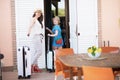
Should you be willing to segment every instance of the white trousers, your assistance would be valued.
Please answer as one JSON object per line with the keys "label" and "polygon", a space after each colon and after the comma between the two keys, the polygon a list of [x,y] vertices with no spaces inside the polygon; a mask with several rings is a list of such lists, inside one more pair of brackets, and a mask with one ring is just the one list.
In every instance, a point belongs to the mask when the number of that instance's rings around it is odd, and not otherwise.
{"label": "white trousers", "polygon": [[32,38],[33,48],[33,52],[31,57],[32,59],[32,64],[37,64],[38,57],[39,58],[42,54],[42,36],[38,34],[35,34]]}

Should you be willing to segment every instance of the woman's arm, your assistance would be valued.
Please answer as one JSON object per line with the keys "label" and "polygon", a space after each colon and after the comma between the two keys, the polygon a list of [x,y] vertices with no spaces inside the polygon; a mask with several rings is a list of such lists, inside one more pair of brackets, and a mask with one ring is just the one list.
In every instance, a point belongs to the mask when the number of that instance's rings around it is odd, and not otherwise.
{"label": "woman's arm", "polygon": [[30,36],[31,30],[35,22],[35,19],[32,19],[32,20],[29,27],[27,36]]}
{"label": "woman's arm", "polygon": [[54,37],[58,35],[58,29],[57,31],[56,29],[55,34],[48,34],[48,36],[53,37]]}

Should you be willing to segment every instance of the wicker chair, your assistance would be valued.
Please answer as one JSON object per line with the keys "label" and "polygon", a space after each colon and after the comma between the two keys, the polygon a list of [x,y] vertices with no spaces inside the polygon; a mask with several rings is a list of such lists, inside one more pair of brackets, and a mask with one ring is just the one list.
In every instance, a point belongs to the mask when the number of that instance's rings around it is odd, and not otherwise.
{"label": "wicker chair", "polygon": [[102,51],[102,53],[119,53],[120,51],[119,47],[101,47]]}
{"label": "wicker chair", "polygon": [[[69,55],[73,55],[74,53],[73,49],[69,48],[65,48],[63,49],[55,50],[56,57],[55,64],[56,69],[55,70],[55,80],[57,80],[57,76],[59,75],[63,75],[64,79],[71,77],[70,76],[70,67],[69,67],[65,65],[60,61],[58,57],[61,56]],[[77,76],[77,68],[72,68],[73,70],[73,76]]]}
{"label": "wicker chair", "polygon": [[96,67],[86,66],[84,66],[82,67],[83,71],[84,80],[114,80],[114,77],[112,69],[110,68]]}
{"label": "wicker chair", "polygon": [[[118,47],[101,47],[103,55],[105,53],[120,53],[120,48]],[[114,75],[115,76],[120,77],[120,68],[116,69],[117,68],[113,69]]]}

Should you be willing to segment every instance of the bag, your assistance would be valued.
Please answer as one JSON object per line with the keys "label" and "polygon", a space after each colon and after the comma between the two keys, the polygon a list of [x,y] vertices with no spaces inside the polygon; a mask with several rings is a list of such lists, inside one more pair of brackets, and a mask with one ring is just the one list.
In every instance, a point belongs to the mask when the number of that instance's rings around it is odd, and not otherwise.
{"label": "bag", "polygon": [[30,48],[26,46],[22,46],[24,47],[20,47],[17,51],[17,61],[18,67],[17,65],[18,71],[18,79],[30,79],[31,77],[31,59]]}
{"label": "bag", "polygon": [[50,51],[50,44],[49,46],[50,42],[50,37],[48,37],[47,50],[47,62],[46,67],[47,65],[47,70],[50,72],[54,72],[54,51]]}
{"label": "bag", "polygon": [[62,38],[60,38],[56,40],[56,44],[62,44]]}
{"label": "bag", "polygon": [[47,54],[47,70],[50,72],[54,71],[54,52],[52,51],[48,51]]}

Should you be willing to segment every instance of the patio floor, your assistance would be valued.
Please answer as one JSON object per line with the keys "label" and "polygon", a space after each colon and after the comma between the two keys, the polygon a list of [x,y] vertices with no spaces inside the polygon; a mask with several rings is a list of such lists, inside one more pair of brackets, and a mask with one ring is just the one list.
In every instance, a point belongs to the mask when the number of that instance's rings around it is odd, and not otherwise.
{"label": "patio floor", "polygon": [[[2,80],[54,80],[54,73],[50,73],[46,71],[40,72],[42,73],[32,73],[31,79],[18,79],[17,71],[13,71],[15,72],[3,72],[2,75]],[[62,75],[59,75],[57,79],[58,80],[64,80]],[[116,80],[120,80],[120,79],[118,79],[118,77],[117,76],[115,80]],[[70,79],[65,79],[68,80]]]}
{"label": "patio floor", "polygon": [[[21,79],[24,80],[54,80],[54,73],[50,73],[46,71],[44,71],[40,73],[32,73],[31,79]],[[16,71],[12,72],[3,72],[2,75],[2,80],[18,80],[18,76]],[[63,77],[62,76],[58,76],[57,80],[63,80]]]}

